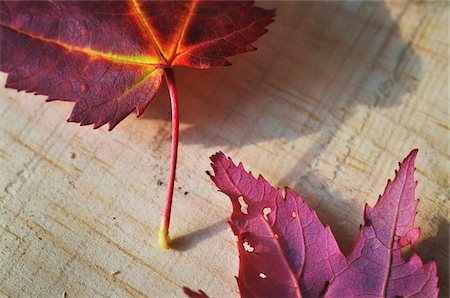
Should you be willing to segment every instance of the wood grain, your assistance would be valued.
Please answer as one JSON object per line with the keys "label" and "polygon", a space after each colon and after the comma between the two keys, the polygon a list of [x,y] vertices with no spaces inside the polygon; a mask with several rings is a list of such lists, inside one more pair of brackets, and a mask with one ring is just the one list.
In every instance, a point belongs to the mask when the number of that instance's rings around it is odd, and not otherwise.
{"label": "wood grain", "polygon": [[[220,149],[237,161],[244,161],[248,170],[262,174],[274,185],[291,187],[300,193],[310,206],[316,208],[322,221],[330,224],[343,250],[348,252],[362,221],[362,210],[366,202],[373,205],[402,158],[413,148],[419,148],[416,179],[420,181],[416,192],[420,200],[416,224],[423,230],[417,250],[426,262],[436,258],[440,278],[441,296],[448,296],[449,158],[448,144],[449,120],[448,75],[449,55],[449,6],[447,1],[394,2],[262,2],[263,7],[277,7],[277,16],[268,33],[257,43],[258,51],[232,58],[233,67],[206,70],[176,69],[181,103],[181,139],[171,235],[174,240],[174,250],[160,251],[155,239],[162,211],[170,150],[170,114],[167,90],[163,90],[139,121],[130,116],[112,132],[82,128],[64,122],[71,110],[71,104],[60,102],[44,103],[45,98],[2,88],[0,94],[0,296],[23,297],[57,297],[67,293],[67,297],[95,297],[99,296],[140,297],[183,296],[181,287],[201,288],[213,297],[238,297],[235,280],[238,264],[235,240],[226,222],[231,210],[229,200],[217,191],[204,172],[210,169],[208,157]],[[1,86],[6,82],[6,74],[1,74]]]}

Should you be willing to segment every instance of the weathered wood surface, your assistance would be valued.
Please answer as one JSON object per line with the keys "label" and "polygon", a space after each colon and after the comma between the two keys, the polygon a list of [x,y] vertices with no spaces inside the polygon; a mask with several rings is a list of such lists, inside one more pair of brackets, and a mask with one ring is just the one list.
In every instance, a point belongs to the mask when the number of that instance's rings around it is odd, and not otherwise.
{"label": "weathered wood surface", "polygon": [[[163,207],[170,148],[170,117],[167,90],[162,90],[141,119],[128,118],[112,132],[83,128],[65,122],[72,104],[60,102],[44,103],[44,98],[1,88],[0,104],[0,294],[14,297],[57,297],[66,292],[68,297],[121,296],[183,296],[181,287],[202,288],[213,297],[238,296],[235,280],[238,264],[235,240],[226,222],[232,208],[227,198],[218,192],[204,171],[210,169],[208,157],[220,149],[256,173],[262,173],[273,185],[287,185],[299,192],[325,223],[329,223],[344,251],[348,252],[361,223],[364,203],[374,204],[389,178],[393,177],[398,162],[414,148],[420,149],[417,161],[418,196],[421,200],[416,224],[422,228],[421,242],[416,249],[426,261],[437,259],[442,296],[448,296],[448,199],[449,182],[448,119],[449,7],[447,1],[399,2],[294,2],[262,3],[263,7],[277,7],[277,17],[268,34],[257,43],[259,50],[232,59],[233,67],[207,70],[176,69],[181,101],[181,140],[171,235],[174,239],[174,250],[163,251],[158,248],[155,239]],[[1,74],[1,86],[7,77]]]}

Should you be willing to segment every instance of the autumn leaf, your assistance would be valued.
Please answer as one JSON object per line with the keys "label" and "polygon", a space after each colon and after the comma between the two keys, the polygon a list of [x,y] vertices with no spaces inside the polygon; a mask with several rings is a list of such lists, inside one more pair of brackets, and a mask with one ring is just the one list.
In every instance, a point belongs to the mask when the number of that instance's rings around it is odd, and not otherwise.
{"label": "autumn leaf", "polygon": [[438,293],[437,285],[436,264],[432,262],[424,265],[418,255],[413,251],[413,255],[407,263],[402,257],[401,249],[409,244],[412,248],[420,236],[420,229],[414,227],[414,223],[418,201],[415,197],[415,190],[417,183],[414,179],[414,161],[418,150],[414,150],[402,162],[393,182],[389,180],[384,193],[373,208],[366,205],[364,213],[365,225],[361,228],[355,243],[347,259],[348,264],[345,270],[339,273],[330,284],[326,296],[333,297],[340,295],[367,296],[409,297],[418,295],[428,297],[437,297]]}
{"label": "autumn leaf", "polygon": [[315,212],[311,210],[301,198],[287,187],[283,196],[280,190],[273,188],[261,175],[256,179],[243,168],[242,164],[236,166],[232,160],[219,153],[211,157],[215,175],[211,177],[219,189],[231,198],[233,210],[229,224],[238,239],[238,247],[240,259],[238,284],[241,296],[276,297],[317,297],[325,294],[325,297],[384,296],[393,297],[405,297],[414,296],[437,297],[438,293],[437,284],[436,265],[434,261],[424,265],[415,251],[409,261],[403,258],[401,249],[407,246],[413,247],[419,237],[420,229],[413,227],[417,203],[414,195],[416,184],[414,180],[414,160],[418,151],[414,149],[401,164],[394,180],[389,182],[384,192],[373,209],[367,206],[365,210],[365,222],[349,255],[344,258],[329,227],[324,227],[320,222]]}
{"label": "autumn leaf", "polygon": [[[324,227],[320,222],[315,212],[309,209],[305,202],[291,190],[287,188],[285,197],[283,197],[280,190],[274,188],[260,175],[256,180],[250,173],[246,173],[241,163],[237,168],[230,159],[219,153],[211,158],[215,176],[211,177],[221,191],[228,195],[231,199],[233,207],[230,224],[234,233],[238,238],[238,247],[240,258],[238,283],[242,296],[278,296],[291,297],[300,296],[301,292],[310,296],[318,296],[322,291],[327,281],[331,280],[334,276],[333,272],[341,270],[345,265],[345,260],[329,227]],[[299,277],[303,275],[302,282],[298,283]]]}
{"label": "autumn leaf", "polygon": [[74,101],[75,105],[68,121],[88,125],[92,124],[96,128],[108,123],[110,130],[133,111],[141,115],[159,90],[163,76],[168,86],[172,109],[172,150],[166,209],[164,213],[161,234],[162,245],[167,246],[169,223],[176,167],[179,123],[177,97],[173,72],[174,66],[186,66],[196,68],[229,65],[226,57],[256,49],[250,44],[267,31],[264,27],[273,21],[274,12],[255,7],[252,1],[132,1],[2,1],[0,7],[0,70],[8,73],[6,87],[48,96],[48,100]]}
{"label": "autumn leaf", "polygon": [[191,289],[187,287],[184,287],[182,288],[185,295],[191,298],[209,298],[209,296],[202,290],[200,290],[196,291]]}

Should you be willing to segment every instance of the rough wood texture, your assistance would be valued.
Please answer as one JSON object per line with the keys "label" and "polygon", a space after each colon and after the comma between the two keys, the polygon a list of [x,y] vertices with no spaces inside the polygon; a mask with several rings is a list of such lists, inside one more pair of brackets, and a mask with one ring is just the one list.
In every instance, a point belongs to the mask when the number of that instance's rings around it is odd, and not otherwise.
{"label": "rough wood texture", "polygon": [[[1,88],[0,105],[0,293],[6,296],[20,297],[57,297],[66,292],[68,297],[92,296],[183,296],[181,287],[203,288],[212,297],[238,296],[234,277],[237,273],[238,259],[234,238],[226,222],[231,210],[228,198],[217,192],[205,172],[210,169],[208,157],[220,149],[238,161],[245,161],[248,170],[263,174],[273,185],[287,185],[299,192],[324,222],[330,224],[343,250],[347,253],[356,236],[365,202],[373,205],[402,158],[413,148],[420,148],[417,163],[418,195],[421,199],[416,225],[422,228],[421,242],[416,248],[425,261],[435,258],[438,264],[442,296],[448,296],[448,196],[449,182],[448,119],[449,7],[447,1],[415,2],[400,1],[396,2],[295,2],[261,3],[267,7],[277,7],[277,17],[268,34],[257,43],[259,50],[232,59],[233,67],[204,70],[176,69],[181,102],[181,140],[171,236],[174,240],[174,249],[164,252],[158,248],[155,239],[163,207],[170,149],[170,117],[167,90],[162,90],[141,119],[128,118],[112,132],[82,128],[65,122],[72,105],[64,102],[44,103],[44,98]],[[1,86],[7,77],[1,74]]]}

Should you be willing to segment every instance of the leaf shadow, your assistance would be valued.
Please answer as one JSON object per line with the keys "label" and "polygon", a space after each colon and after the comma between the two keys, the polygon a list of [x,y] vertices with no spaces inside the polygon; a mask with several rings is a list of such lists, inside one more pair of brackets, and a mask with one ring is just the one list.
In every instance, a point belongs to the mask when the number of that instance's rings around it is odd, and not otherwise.
{"label": "leaf shadow", "polygon": [[171,240],[171,248],[175,250],[181,251],[185,251],[189,250],[193,248],[204,240],[214,236],[224,231],[229,227],[227,219],[222,219],[211,224],[205,227],[175,238]]}
{"label": "leaf shadow", "polygon": [[439,277],[438,286],[440,290],[439,296],[444,297],[449,297],[449,288],[448,284],[449,276],[449,222],[444,219],[440,219],[439,226],[438,230],[435,236],[426,239],[418,242],[414,249],[420,255],[423,260],[425,264],[434,259],[435,259],[437,265],[438,277]]}
{"label": "leaf shadow", "polygon": [[[359,225],[349,225],[347,217],[342,216],[342,214],[353,217],[356,213],[361,226],[364,224],[362,209],[359,204],[355,204],[343,196],[339,190],[331,191],[327,186],[327,182],[312,172],[305,172],[299,179],[299,183],[293,188],[308,205],[312,209],[314,209],[323,225],[329,225],[337,241],[342,252],[346,255],[349,253],[359,229]],[[349,235],[354,235],[354,237],[349,237]],[[336,212],[337,208],[341,211]]]}
{"label": "leaf shadow", "polygon": [[[276,21],[270,25],[268,33],[257,42],[258,51],[230,58],[234,65],[230,67],[212,68],[206,71],[184,68],[176,68],[176,75],[180,101],[180,119],[181,123],[180,144],[198,144],[206,148],[220,146],[224,150],[274,139],[292,140],[325,130],[322,142],[310,148],[305,157],[305,161],[319,154],[341,125],[354,114],[359,105],[377,108],[387,108],[400,104],[403,95],[416,89],[421,71],[421,60],[402,37],[396,22],[401,19],[402,13],[393,20],[383,2],[263,2],[264,6],[277,8]],[[161,90],[142,117],[144,119],[157,119],[170,122],[170,106],[166,90]]]}

